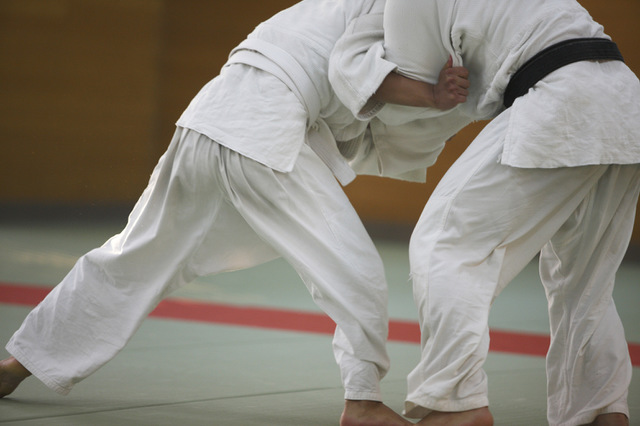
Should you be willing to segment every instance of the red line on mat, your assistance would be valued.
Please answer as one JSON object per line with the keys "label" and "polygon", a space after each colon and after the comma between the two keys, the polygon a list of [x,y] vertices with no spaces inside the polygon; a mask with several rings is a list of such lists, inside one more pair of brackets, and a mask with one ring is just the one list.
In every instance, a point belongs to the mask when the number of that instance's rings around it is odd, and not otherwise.
{"label": "red line on mat", "polygon": [[[150,317],[240,326],[325,334],[332,334],[336,325],[325,314],[270,308],[246,307],[177,299],[168,299],[161,302],[150,315]],[[545,356],[548,348],[550,339],[548,335],[491,329],[490,351],[535,356]],[[34,306],[42,300],[51,289],[50,287],[31,286],[16,284],[0,283],[0,303]],[[389,326],[389,340],[416,344],[420,342],[420,332],[416,322],[403,320],[391,320]],[[640,343],[628,343],[632,364],[636,367],[640,366]]]}

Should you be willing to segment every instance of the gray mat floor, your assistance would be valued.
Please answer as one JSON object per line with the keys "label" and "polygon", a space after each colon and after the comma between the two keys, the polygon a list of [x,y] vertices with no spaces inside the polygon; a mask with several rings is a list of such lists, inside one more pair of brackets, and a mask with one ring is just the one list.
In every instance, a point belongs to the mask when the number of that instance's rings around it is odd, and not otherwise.
{"label": "gray mat floor", "polygon": [[[253,425],[286,426],[337,425],[343,404],[338,370],[331,354],[331,335],[265,329],[154,318],[149,318],[122,353],[96,373],[76,386],[69,396],[56,395],[35,379],[28,379],[10,396],[0,400],[0,424],[21,426],[42,425]],[[80,255],[103,242],[122,227],[122,220],[78,221],[4,221],[0,223],[0,282],[31,286],[54,286],[66,273]],[[278,260],[253,269],[199,279],[176,293],[174,298],[220,303],[237,306],[251,306],[319,312],[294,271],[283,261]],[[498,425],[546,425],[544,361],[542,357],[491,352],[485,367],[489,377],[491,408]],[[532,264],[497,298],[489,323],[493,328],[521,332],[548,333],[545,296],[537,275],[536,265]],[[393,319],[416,321],[417,314],[411,298],[406,242],[375,239],[386,266],[390,289],[390,314]],[[620,272],[614,295],[630,342],[640,343],[640,263],[627,262]],[[389,342],[392,369],[382,384],[386,403],[398,412],[402,409],[406,376],[420,358],[418,344]],[[4,345],[29,311],[31,307],[0,302],[0,341]],[[640,425],[640,370],[636,366],[629,396],[633,425]],[[2,347],[0,357],[8,356]]]}

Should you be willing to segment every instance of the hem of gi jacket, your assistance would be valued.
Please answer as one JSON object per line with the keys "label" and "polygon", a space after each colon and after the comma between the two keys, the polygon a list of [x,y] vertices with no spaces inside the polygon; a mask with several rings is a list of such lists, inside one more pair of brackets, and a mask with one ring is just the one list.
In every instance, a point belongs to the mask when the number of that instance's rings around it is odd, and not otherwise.
{"label": "hem of gi jacket", "polygon": [[12,338],[6,346],[6,350],[20,362],[33,376],[39,380],[46,386],[57,393],[66,396],[71,391],[72,385],[66,386],[61,385],[40,370],[27,356],[22,350],[18,348],[14,340]]}
{"label": "hem of gi jacket", "polygon": [[383,400],[380,392],[376,391],[373,392],[369,391],[356,391],[346,390],[344,398],[346,400],[365,400],[382,402]]}
{"label": "hem of gi jacket", "polygon": [[559,423],[548,422],[550,426],[578,426],[592,423],[598,415],[618,413],[623,414],[630,420],[630,414],[627,402],[616,402],[602,409],[590,411],[590,413],[581,415],[571,419],[571,420]]}
{"label": "hem of gi jacket", "polygon": [[405,400],[405,407],[403,411],[403,415],[410,418],[422,419],[433,411],[460,412],[489,406],[488,397],[485,396],[469,398],[460,400],[447,400],[435,399],[424,396],[419,398],[413,398]]}

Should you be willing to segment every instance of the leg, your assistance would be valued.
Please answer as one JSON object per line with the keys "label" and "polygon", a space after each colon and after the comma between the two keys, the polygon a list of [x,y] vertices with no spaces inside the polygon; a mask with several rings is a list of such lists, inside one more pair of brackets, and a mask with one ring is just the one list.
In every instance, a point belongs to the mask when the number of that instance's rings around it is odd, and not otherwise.
{"label": "leg", "polygon": [[430,198],[412,236],[410,247],[411,272],[414,285],[414,297],[418,306],[422,336],[422,359],[408,378],[409,391],[405,409],[410,417],[424,418],[432,410],[449,413],[473,410],[488,406],[486,375],[482,369],[489,347],[488,318],[491,304],[500,292],[538,252],[577,206],[601,174],[600,168],[558,169],[546,170],[518,169],[501,165],[498,160],[502,151],[501,140],[509,118],[509,110],[490,123],[446,174]]}
{"label": "leg", "polygon": [[445,412],[433,411],[416,424],[422,426],[463,426],[467,425],[480,426],[489,426],[493,425],[493,417],[487,406],[480,408],[456,412]]}
{"label": "leg", "polygon": [[[171,155],[181,159],[165,159],[132,215],[125,231],[82,259],[61,285],[29,317],[7,346],[8,350],[47,385],[66,394],[73,384],[90,374],[114,356],[122,348],[149,311],[172,289],[200,275],[251,266],[281,254],[297,269],[316,301],[338,324],[334,345],[348,400],[380,401],[379,382],[386,372],[389,363],[385,347],[387,330],[386,285],[381,259],[346,196],[324,164],[306,146],[300,156],[300,164],[290,173],[279,173],[206,140],[193,142],[194,149],[170,149]],[[388,424],[407,424],[394,412]],[[174,171],[196,169],[193,174],[173,176]],[[346,420],[354,418],[348,411]],[[386,410],[388,420],[392,412]]]}
{"label": "leg", "polygon": [[345,407],[340,420],[340,426],[403,426],[412,425],[413,423],[407,421],[381,402],[377,401],[361,400],[345,400]]}
{"label": "leg", "polygon": [[612,297],[615,276],[627,248],[633,227],[640,183],[640,166],[611,166],[582,203],[541,252],[540,275],[548,297],[551,332],[551,344],[547,357],[548,395],[548,416],[550,425],[577,425],[592,422],[596,424],[618,424],[615,419],[628,417],[627,392],[631,377],[631,365],[623,328]]}
{"label": "leg", "polygon": [[[135,207],[123,232],[81,258],[67,276],[26,319],[7,345],[7,350],[47,386],[63,394],[68,393],[73,385],[89,375],[117,354],[155,305],[173,289],[201,274],[251,266],[277,256],[274,251],[263,243],[225,200],[225,195],[210,172],[215,169],[218,145],[207,139],[201,140],[193,132],[177,132],[172,143],[154,172],[148,187]],[[210,258],[202,255],[201,248],[206,235],[215,235],[218,239],[217,250],[207,247]]]}
{"label": "leg", "polygon": [[594,421],[585,426],[629,426],[629,420],[627,416],[621,413],[611,413],[607,414],[598,415]]}
{"label": "leg", "polygon": [[0,398],[5,396],[11,394],[24,379],[32,374],[20,363],[13,357],[0,361]]}
{"label": "leg", "polygon": [[[305,146],[293,171],[285,174],[258,167],[249,167],[246,159],[229,152],[228,166],[243,172],[228,174],[229,192],[232,202],[262,239],[272,245],[298,272],[307,286],[314,300],[337,324],[334,346],[334,352],[342,375],[346,402],[342,420],[343,425],[408,424],[402,418],[376,401],[381,401],[379,382],[390,365],[385,349],[388,323],[387,310],[387,287],[381,260],[371,240],[345,194],[327,168],[309,148]],[[374,420],[362,420],[360,412],[375,412]],[[273,188],[281,189],[273,195]]]}

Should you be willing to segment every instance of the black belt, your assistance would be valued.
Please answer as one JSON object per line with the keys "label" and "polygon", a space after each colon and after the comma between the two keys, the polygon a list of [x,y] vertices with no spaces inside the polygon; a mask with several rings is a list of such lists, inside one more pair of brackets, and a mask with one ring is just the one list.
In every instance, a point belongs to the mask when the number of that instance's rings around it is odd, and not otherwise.
{"label": "black belt", "polygon": [[599,38],[581,38],[567,40],[553,45],[541,51],[525,63],[511,78],[504,95],[504,105],[508,108],[512,105],[516,98],[527,93],[530,88],[547,75],[556,70],[571,63],[587,60],[624,60],[616,44],[610,40]]}

